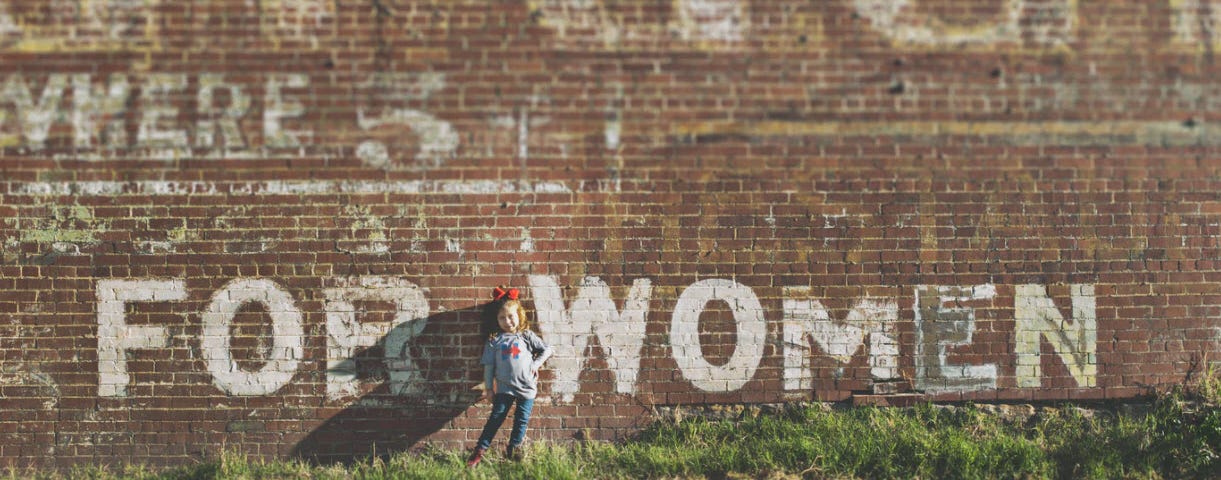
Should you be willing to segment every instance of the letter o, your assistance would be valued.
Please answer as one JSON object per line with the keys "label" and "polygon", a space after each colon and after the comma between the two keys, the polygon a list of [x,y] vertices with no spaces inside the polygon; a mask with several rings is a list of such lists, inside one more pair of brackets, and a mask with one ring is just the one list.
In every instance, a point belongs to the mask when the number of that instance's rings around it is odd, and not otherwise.
{"label": "letter o", "polygon": [[[214,384],[228,394],[247,396],[272,394],[291,381],[298,367],[298,361],[303,355],[303,340],[302,313],[295,305],[292,296],[270,280],[254,279],[238,279],[230,282],[214,295],[211,303],[203,314],[202,351]],[[230,323],[240,308],[249,302],[258,302],[266,305],[273,322],[273,344],[270,358],[262,368],[256,372],[243,371],[232,358],[230,350]]]}
{"label": "letter o", "polygon": [[[709,279],[697,282],[684,290],[677,300],[672,320],[670,339],[674,357],[683,376],[701,390],[711,392],[727,392],[740,389],[752,379],[762,359],[767,332],[767,328],[760,302],[750,288],[730,280],[718,279]],[[711,300],[721,300],[729,303],[737,329],[737,342],[733,356],[724,366],[714,366],[703,357],[699,336],[699,317]]]}

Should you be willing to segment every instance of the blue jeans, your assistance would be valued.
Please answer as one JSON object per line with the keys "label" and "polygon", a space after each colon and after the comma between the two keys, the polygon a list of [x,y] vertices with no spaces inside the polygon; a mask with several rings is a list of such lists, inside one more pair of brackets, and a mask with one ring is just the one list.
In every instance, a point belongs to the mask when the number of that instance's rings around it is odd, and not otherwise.
{"label": "blue jeans", "polygon": [[477,448],[484,449],[489,448],[494,437],[506,418],[510,408],[516,401],[517,407],[514,416],[513,426],[508,445],[513,448],[519,447],[523,442],[535,399],[520,398],[509,394],[496,394],[493,399],[493,406],[491,414],[485,425],[477,444]]}

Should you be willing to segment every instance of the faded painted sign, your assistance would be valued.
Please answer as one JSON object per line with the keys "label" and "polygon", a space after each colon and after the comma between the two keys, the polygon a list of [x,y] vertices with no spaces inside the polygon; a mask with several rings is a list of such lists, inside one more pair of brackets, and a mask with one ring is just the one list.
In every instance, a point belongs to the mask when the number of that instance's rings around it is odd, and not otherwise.
{"label": "faded painted sign", "polygon": [[[236,279],[215,291],[203,313],[201,350],[214,386],[230,396],[269,396],[291,382],[305,360],[303,314],[291,292],[267,279]],[[337,401],[363,393],[367,380],[358,379],[353,357],[360,348],[381,346],[392,395],[423,394],[423,377],[408,348],[422,333],[431,308],[422,288],[398,277],[363,276],[331,278],[325,290],[327,397]],[[555,372],[549,391],[561,402],[570,402],[581,390],[580,379],[594,337],[602,348],[618,394],[636,394],[652,294],[652,281],[636,279],[619,307],[608,285],[598,277],[585,277],[567,305],[556,277],[533,275],[527,279],[537,308],[540,332],[557,351],[548,368]],[[671,356],[682,377],[704,392],[737,392],[755,378],[769,340],[767,313],[752,288],[727,279],[706,279],[682,289],[674,305],[667,336]],[[809,298],[809,287],[784,288],[782,335],[785,391],[811,389],[810,357],[824,354],[844,365],[865,346],[872,378],[882,380],[899,378],[901,347],[897,339],[898,307],[894,299],[866,299],[858,301],[842,322],[835,322],[819,301]],[[995,285],[925,286],[917,287],[913,304],[915,389],[929,393],[966,392],[996,388],[1000,373],[996,364],[955,361],[950,349],[971,346],[976,326],[975,309],[987,307],[998,298]],[[1040,339],[1047,341],[1081,388],[1095,387],[1097,374],[1095,302],[1091,285],[1072,285],[1073,323],[1066,324],[1042,285],[1020,285],[1015,296],[1016,331],[1011,351],[1016,358],[1018,387],[1037,388],[1041,377]],[[98,396],[125,397],[130,380],[125,361],[127,351],[168,348],[170,339],[166,325],[129,324],[125,306],[135,302],[182,302],[188,297],[182,280],[148,278],[97,281],[98,359]],[[232,355],[230,325],[239,308],[257,302],[271,318],[272,346],[262,367],[251,372],[238,364]],[[711,363],[701,350],[700,319],[709,302],[726,303],[736,332],[733,353],[725,362]],[[361,302],[391,302],[396,312],[391,323],[367,322],[359,316]]]}
{"label": "faded painted sign", "polygon": [[896,43],[905,44],[951,47],[966,45],[1022,44],[1028,41],[1039,46],[1059,46],[1069,43],[1077,21],[1076,0],[1004,0],[999,14],[992,18],[972,18],[972,22],[966,25],[949,24],[937,16],[921,12],[918,0],[853,0],[853,5],[858,13],[869,20],[872,27]]}

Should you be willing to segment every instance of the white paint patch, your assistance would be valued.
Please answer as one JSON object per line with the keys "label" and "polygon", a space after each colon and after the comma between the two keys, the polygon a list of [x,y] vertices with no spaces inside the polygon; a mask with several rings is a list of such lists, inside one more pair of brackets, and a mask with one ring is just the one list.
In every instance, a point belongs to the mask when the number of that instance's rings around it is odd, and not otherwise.
{"label": "white paint patch", "polygon": [[623,36],[620,27],[609,18],[602,0],[530,0],[529,5],[541,14],[546,25],[555,29],[557,37],[564,39],[570,37],[589,37],[592,41],[606,45],[616,44]]}
{"label": "white paint patch", "polygon": [[[263,279],[235,279],[214,294],[212,301],[203,314],[203,329],[201,344],[204,358],[215,385],[227,394],[244,396],[271,395],[291,381],[303,356],[304,337],[302,312],[298,309],[291,295],[274,282]],[[231,340],[230,323],[242,306],[250,302],[262,303],[271,317],[274,343],[265,365],[258,372],[248,372],[241,369],[232,357],[230,349]]]}
{"label": "white paint patch", "polygon": [[679,23],[677,29],[680,36],[686,40],[732,42],[741,42],[745,37],[748,24],[742,0],[677,0],[676,5]]}
{"label": "white paint patch", "polygon": [[74,129],[74,145],[80,149],[90,149],[102,144],[109,148],[120,148],[127,146],[128,136],[123,120],[127,110],[127,100],[131,91],[127,76],[122,74],[111,74],[106,85],[94,87],[89,74],[73,75],[73,106],[71,118]]}
{"label": "white paint patch", "polygon": [[1097,348],[1096,303],[1093,285],[1071,284],[1073,314],[1072,323],[1067,323],[1047,293],[1044,285],[1028,284],[1016,286],[1015,309],[1015,352],[1017,359],[1016,375],[1019,387],[1040,388],[1042,375],[1040,339],[1046,340],[1051,345],[1080,387],[1096,387],[1097,366],[1096,355]]}
{"label": "white paint patch", "polygon": [[[223,74],[200,74],[199,79],[199,87],[197,95],[197,123],[195,135],[197,148],[213,149],[219,155],[229,151],[246,149],[246,143],[237,122],[249,111],[251,104],[251,98],[243,92],[240,86],[226,82]],[[223,90],[228,93],[228,105],[219,110],[215,104],[215,92]]]}
{"label": "white paint patch", "polygon": [[1216,29],[1221,25],[1221,4],[1212,0],[1171,0],[1171,26],[1176,42],[1188,45],[1204,45],[1210,47],[1217,44],[1221,38]]}
{"label": "white paint patch", "polygon": [[[738,390],[752,379],[762,359],[767,330],[761,303],[750,288],[731,280],[721,279],[710,279],[699,281],[685,289],[676,302],[672,319],[670,339],[674,357],[683,375],[699,389],[710,392],[728,392]],[[700,344],[699,327],[700,316],[708,302],[716,300],[727,302],[733,314],[737,329],[737,344],[732,357],[723,366],[714,366],[704,358]]]}
{"label": "white paint patch", "polygon": [[257,0],[263,2],[262,11],[274,12],[277,26],[281,31],[297,37],[302,37],[311,32],[315,32],[322,28],[333,16],[336,3],[332,0]]}
{"label": "white paint patch", "polygon": [[5,37],[11,36],[16,37],[21,35],[22,30],[13,19],[5,2],[0,2],[0,41]]}
{"label": "white paint patch", "polygon": [[534,252],[534,242],[531,236],[528,228],[522,228],[522,241],[519,247],[519,252]]}
{"label": "white paint patch", "polygon": [[[415,134],[419,142],[419,149],[415,156],[416,166],[426,168],[440,167],[449,159],[455,156],[460,142],[459,135],[450,122],[442,120],[431,114],[416,109],[382,108],[378,105],[357,107],[358,126],[365,131],[381,128],[405,127]],[[375,91],[382,102],[426,101],[435,93],[443,89],[445,85],[445,76],[439,73],[408,74],[404,73],[384,73],[375,75],[365,86]],[[358,149],[357,155],[368,165],[383,168],[402,165],[394,165],[387,147],[379,142],[365,141]],[[365,112],[371,109],[378,109],[382,112],[379,116],[371,117]]]}
{"label": "white paint patch", "polygon": [[833,322],[826,308],[817,300],[809,300],[810,287],[785,287],[783,304],[784,314],[784,346],[785,364],[784,377],[786,390],[807,390],[813,388],[811,372],[811,340],[826,354],[842,364],[849,363],[853,355],[864,345],[866,336],[870,339],[869,362],[873,379],[889,379],[898,378],[898,363],[899,347],[897,338],[898,304],[894,301],[859,300],[842,323]]}
{"label": "white paint patch", "polygon": [[615,113],[606,123],[604,130],[604,139],[607,150],[616,151],[620,148],[621,123],[618,113]]}
{"label": "white paint patch", "polygon": [[517,140],[518,146],[518,158],[524,162],[528,158],[529,130],[530,123],[527,110],[523,109],[519,114],[520,118],[518,122],[518,136]]}
{"label": "white paint patch", "polygon": [[99,26],[105,29],[107,35],[112,39],[120,39],[132,37],[139,33],[139,28],[144,28],[149,16],[152,12],[153,0],[104,0],[100,1],[94,0],[91,4],[95,6],[92,16]]}
{"label": "white paint patch", "polygon": [[938,286],[920,286],[915,289],[915,300],[913,308],[915,319],[916,352],[915,361],[916,368],[915,389],[930,393],[961,392],[996,388],[997,368],[995,364],[968,365],[948,363],[948,348],[971,344],[975,325],[975,308],[961,305],[968,302],[994,299],[996,295],[996,288],[991,283],[972,287]]}
{"label": "white paint patch", "polygon": [[187,296],[184,282],[180,280],[99,280],[96,285],[98,329],[98,397],[123,397],[127,395],[127,387],[130,381],[127,371],[126,352],[130,350],[168,347],[170,338],[166,327],[146,325],[134,326],[125,324],[126,303],[135,302],[160,302],[185,300]]}
{"label": "white paint patch", "polygon": [[14,105],[16,125],[8,126],[6,120],[7,112],[0,108],[0,144],[13,143],[18,137],[24,137],[24,145],[34,150],[43,150],[52,124],[61,108],[63,94],[69,82],[69,76],[65,74],[50,74],[36,102],[23,76],[16,73],[9,76],[0,88],[0,105],[7,103]]}
{"label": "white paint patch", "polygon": [[156,73],[148,76],[140,96],[142,116],[137,135],[137,146],[160,149],[182,150],[188,146],[187,132],[182,129],[168,127],[164,124],[175,124],[179,112],[174,99],[187,87],[188,79],[185,74]]}
{"label": "white paint patch", "polygon": [[554,276],[530,275],[528,281],[535,303],[540,330],[555,350],[553,359],[555,378],[552,383],[552,392],[566,402],[571,402],[579,389],[579,379],[591,336],[596,336],[600,346],[606,354],[605,360],[615,379],[616,393],[633,394],[637,380],[646,329],[646,322],[652,290],[651,281],[647,279],[635,279],[620,312],[612,298],[609,286],[598,277],[585,277],[578,288],[576,297],[569,307],[565,309],[563,294]]}
{"label": "white paint patch", "polygon": [[540,13],[545,25],[554,29],[558,38],[582,46],[613,46],[625,41],[646,40],[666,40],[668,35],[674,35],[683,40],[701,42],[741,42],[749,31],[749,21],[744,0],[671,0],[674,19],[670,25],[642,24],[637,20],[626,20],[614,10],[624,8],[603,0],[533,0],[529,2],[530,7]]}
{"label": "white paint patch", "polygon": [[313,132],[309,130],[288,130],[283,125],[284,119],[293,119],[303,116],[305,112],[305,107],[299,100],[286,98],[283,90],[287,88],[298,89],[304,89],[309,87],[309,76],[305,74],[294,73],[292,74],[277,74],[269,75],[267,80],[265,105],[263,115],[263,126],[264,140],[267,146],[273,148],[299,148],[305,143],[312,143]]}
{"label": "white paint patch", "polygon": [[[390,391],[396,395],[418,394],[423,391],[423,377],[411,356],[408,347],[409,342],[423,332],[430,308],[421,288],[399,277],[362,276],[333,278],[333,283],[338,286],[323,291],[327,325],[327,397],[332,400],[362,394],[362,383],[357,377],[357,365],[353,357],[357,349],[374,346],[383,342],[386,365],[390,379]],[[390,302],[395,303],[396,313],[391,323],[364,323],[357,317],[362,310],[357,308],[356,303],[369,301]]]}
{"label": "white paint patch", "polygon": [[450,253],[463,253],[462,243],[460,239],[450,238],[446,238],[446,251]]}
{"label": "white paint patch", "polygon": [[[920,15],[914,11],[915,0],[853,0],[853,5],[857,13],[868,19],[872,27],[897,43],[906,44],[952,47],[964,45],[992,45],[1000,43],[1023,43],[1023,28],[1030,33],[1034,42],[1041,45],[1055,46],[1068,43],[1076,21],[1076,0],[1006,0],[999,20],[984,19],[976,25],[961,27],[947,25],[939,19]],[[1032,10],[1038,15],[1024,16]]]}

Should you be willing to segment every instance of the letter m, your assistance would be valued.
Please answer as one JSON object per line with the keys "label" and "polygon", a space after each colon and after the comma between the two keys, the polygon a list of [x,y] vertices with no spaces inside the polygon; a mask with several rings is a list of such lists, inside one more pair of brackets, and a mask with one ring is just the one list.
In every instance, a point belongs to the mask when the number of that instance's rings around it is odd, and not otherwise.
{"label": "letter m", "polygon": [[552,369],[555,373],[552,389],[553,394],[561,396],[564,402],[571,402],[579,389],[579,379],[591,336],[596,335],[599,343],[607,357],[606,362],[615,379],[616,393],[633,394],[640,366],[641,352],[644,342],[648,309],[652,288],[649,279],[635,279],[621,312],[612,299],[610,288],[599,277],[585,277],[578,287],[576,297],[566,309],[563,294],[554,276],[530,275],[528,280],[535,303],[539,328],[545,339],[554,349]]}

